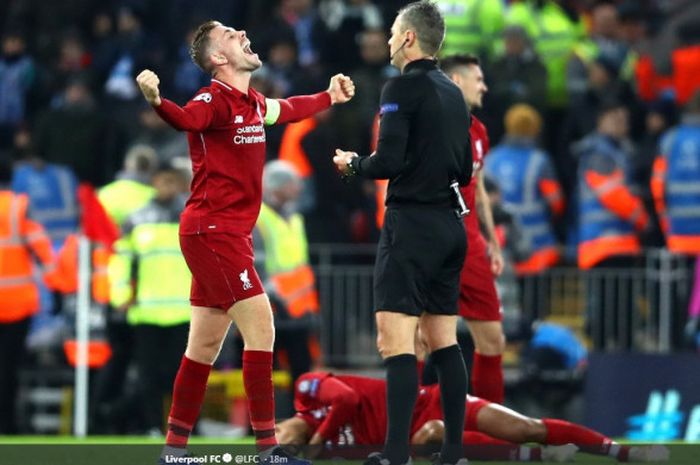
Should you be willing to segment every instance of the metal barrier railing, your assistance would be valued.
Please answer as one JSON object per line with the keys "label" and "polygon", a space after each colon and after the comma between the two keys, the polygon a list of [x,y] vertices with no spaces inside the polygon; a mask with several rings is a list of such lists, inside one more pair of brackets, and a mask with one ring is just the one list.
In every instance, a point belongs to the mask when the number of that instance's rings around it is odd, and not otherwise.
{"label": "metal barrier railing", "polygon": [[[520,313],[516,317],[528,323],[538,320],[548,319],[568,325],[586,339],[594,350],[630,350],[650,352],[668,352],[676,348],[680,328],[685,318],[687,297],[690,290],[691,267],[688,258],[673,255],[664,249],[651,249],[636,263],[629,267],[596,269],[583,271],[572,267],[556,267],[536,276],[523,278],[507,286],[517,286],[520,307],[508,311]],[[380,360],[375,345],[376,332],[372,299],[373,262],[375,246],[340,246],[323,244],[311,246],[311,257],[316,269],[321,308],[321,341],[326,363],[337,366],[356,366],[377,365]]]}

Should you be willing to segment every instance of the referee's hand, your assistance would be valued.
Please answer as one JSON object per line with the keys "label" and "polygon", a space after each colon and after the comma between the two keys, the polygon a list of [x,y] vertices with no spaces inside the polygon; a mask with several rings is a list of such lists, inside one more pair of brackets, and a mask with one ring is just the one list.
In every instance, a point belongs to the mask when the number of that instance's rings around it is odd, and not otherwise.
{"label": "referee's hand", "polygon": [[352,159],[358,156],[356,152],[344,151],[340,149],[336,149],[335,154],[333,161],[340,172],[344,175],[349,174],[352,170],[350,163]]}

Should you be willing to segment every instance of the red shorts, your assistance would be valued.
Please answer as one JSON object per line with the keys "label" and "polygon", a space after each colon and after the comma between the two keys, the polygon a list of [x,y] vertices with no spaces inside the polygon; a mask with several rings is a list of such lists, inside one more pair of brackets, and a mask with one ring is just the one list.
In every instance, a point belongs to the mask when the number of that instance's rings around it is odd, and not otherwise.
{"label": "red shorts", "polygon": [[490,404],[490,402],[480,398],[471,396],[467,396],[466,413],[464,431],[479,431],[477,425],[477,417],[481,409]]}
{"label": "red shorts", "polygon": [[469,320],[492,321],[502,321],[501,308],[495,285],[495,278],[491,270],[491,264],[485,248],[480,247],[467,254],[460,278],[459,313],[462,317]]}
{"label": "red shorts", "polygon": [[253,244],[251,236],[247,236],[224,233],[213,233],[209,234],[180,235],[180,244],[183,255],[192,274],[190,301],[193,306],[199,306],[217,308],[227,311],[234,303],[263,293],[264,289],[254,266]]}

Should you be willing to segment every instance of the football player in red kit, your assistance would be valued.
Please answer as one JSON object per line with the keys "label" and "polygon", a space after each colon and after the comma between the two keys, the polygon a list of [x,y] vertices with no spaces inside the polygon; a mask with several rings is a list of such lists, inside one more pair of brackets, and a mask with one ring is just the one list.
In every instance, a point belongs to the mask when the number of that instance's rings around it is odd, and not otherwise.
{"label": "football player in red kit", "polygon": [[[471,375],[471,394],[493,402],[503,403],[504,393],[501,357],[506,345],[501,320],[501,308],[494,280],[502,272],[504,264],[501,249],[496,236],[493,219],[483,181],[483,161],[489,149],[489,141],[486,128],[480,120],[471,114],[470,138],[472,147],[473,175],[470,184],[462,188],[462,193],[472,213],[465,217],[468,248],[460,279],[459,313],[466,321],[474,342],[475,349]],[[460,89],[464,98],[470,109],[481,108],[483,95],[488,91],[478,57],[468,55],[451,55],[440,60],[440,68]],[[482,227],[486,238],[482,235]]]}
{"label": "football player in red kit", "polygon": [[[656,446],[624,446],[599,433],[579,425],[562,420],[530,418],[497,404],[472,396],[467,396],[464,439],[466,458],[478,460],[569,461],[578,448],[587,453],[607,456],[622,461],[662,461],[668,459],[668,449]],[[387,425],[386,402],[386,381],[379,379],[346,375],[335,375],[325,372],[311,372],[301,376],[295,385],[294,400],[296,415],[275,426],[280,444],[301,445],[334,445],[343,446],[360,445],[375,446],[383,443]],[[410,429],[412,444],[416,445],[441,442],[444,428],[441,418],[440,393],[439,385],[421,387]],[[543,447],[526,447],[519,444],[533,442],[550,445]],[[339,449],[331,450],[331,457],[343,452]]]}
{"label": "football player in red kit", "polygon": [[235,322],[244,339],[243,374],[252,425],[263,462],[295,463],[297,459],[279,456],[285,454],[277,445],[274,432],[274,402],[271,372],[274,329],[270,304],[254,268],[251,232],[260,211],[262,192],[262,172],[265,161],[265,125],[301,120],[327,108],[332,104],[348,102],[354,93],[354,83],[347,77],[339,74],[332,78],[328,90],[312,95],[292,97],[284,100],[267,99],[250,86],[251,73],[262,65],[245,32],[228,27],[216,21],[207,21],[196,30],[191,49],[192,60],[212,77],[211,85],[201,89],[183,108],[160,96],[158,75],[146,69],[137,76],[137,82],[145,98],[165,121],[176,129],[187,132],[193,171],[191,193],[180,221],[180,243],[183,254],[192,273],[191,302],[193,307],[188,344],[175,380],[165,446],[162,457],[184,455],[188,439],[200,411],[209,374],[231,322]]}

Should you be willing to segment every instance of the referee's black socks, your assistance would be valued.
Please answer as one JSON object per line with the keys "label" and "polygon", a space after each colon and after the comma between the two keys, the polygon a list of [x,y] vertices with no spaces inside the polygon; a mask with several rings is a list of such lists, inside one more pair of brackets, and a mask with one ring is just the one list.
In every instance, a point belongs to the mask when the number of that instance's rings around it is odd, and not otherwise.
{"label": "referee's black socks", "polygon": [[388,459],[392,465],[403,465],[408,461],[410,453],[409,444],[410,426],[418,392],[418,380],[417,359],[414,354],[401,354],[384,359],[384,364],[386,368],[388,423],[384,457]]}
{"label": "referee's black socks", "polygon": [[440,454],[441,464],[454,464],[463,456],[462,439],[465,417],[465,406],[467,390],[467,374],[464,360],[459,345],[455,344],[432,352],[431,357],[437,372],[440,388],[445,427],[445,434]]}

